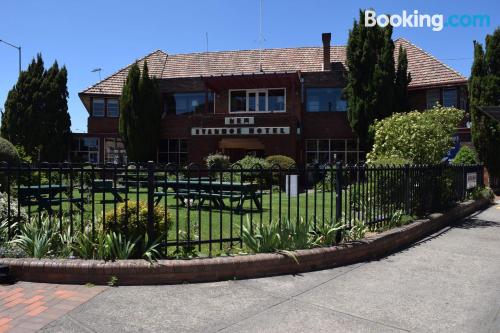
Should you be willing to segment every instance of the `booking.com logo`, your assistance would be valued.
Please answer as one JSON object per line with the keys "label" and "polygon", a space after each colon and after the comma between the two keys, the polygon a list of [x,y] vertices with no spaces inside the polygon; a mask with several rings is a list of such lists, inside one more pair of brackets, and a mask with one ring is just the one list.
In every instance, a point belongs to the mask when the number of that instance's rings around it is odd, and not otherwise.
{"label": "booking.com logo", "polygon": [[394,27],[423,28],[432,28],[433,31],[441,31],[445,27],[490,27],[490,16],[485,14],[461,14],[463,15],[456,14],[450,15],[446,17],[442,14],[435,14],[431,15],[427,14],[420,14],[418,10],[413,10],[413,12],[409,13],[405,10],[402,11],[401,15],[397,14],[388,15],[384,14],[377,15],[377,13],[373,10],[365,10],[365,26],[369,27],[373,27],[376,25],[383,27],[390,25]]}

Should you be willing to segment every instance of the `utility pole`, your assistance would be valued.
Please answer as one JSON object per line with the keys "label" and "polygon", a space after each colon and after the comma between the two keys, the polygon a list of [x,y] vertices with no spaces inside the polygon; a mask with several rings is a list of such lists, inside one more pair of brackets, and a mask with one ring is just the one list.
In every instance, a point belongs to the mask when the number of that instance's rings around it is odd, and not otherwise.
{"label": "utility pole", "polygon": [[19,74],[21,74],[21,46],[16,46],[12,44],[1,39],[0,38],[0,42],[1,42],[10,46],[17,49],[18,50],[19,62]]}

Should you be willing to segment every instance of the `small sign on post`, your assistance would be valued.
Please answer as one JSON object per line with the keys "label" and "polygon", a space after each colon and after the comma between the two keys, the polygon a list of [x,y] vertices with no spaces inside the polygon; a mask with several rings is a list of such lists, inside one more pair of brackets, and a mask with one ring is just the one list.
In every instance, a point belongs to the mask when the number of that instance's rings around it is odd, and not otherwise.
{"label": "small sign on post", "polygon": [[292,197],[293,196],[297,196],[298,194],[298,175],[286,175],[286,194]]}
{"label": "small sign on post", "polygon": [[475,188],[477,185],[477,173],[473,172],[474,173],[467,173],[466,176],[466,188],[467,190]]}

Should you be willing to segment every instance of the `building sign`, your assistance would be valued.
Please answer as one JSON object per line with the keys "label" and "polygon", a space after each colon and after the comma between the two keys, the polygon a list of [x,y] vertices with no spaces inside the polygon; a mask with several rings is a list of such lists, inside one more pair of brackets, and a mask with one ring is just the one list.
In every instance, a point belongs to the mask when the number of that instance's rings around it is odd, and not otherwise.
{"label": "building sign", "polygon": [[253,125],[254,123],[254,117],[225,117],[225,125]]}
{"label": "building sign", "polygon": [[467,173],[466,176],[466,188],[469,189],[475,188],[477,185],[477,173],[473,172],[474,173]]}
{"label": "building sign", "polygon": [[290,134],[290,127],[222,127],[210,128],[194,127],[190,129],[193,136],[208,135],[285,135]]}

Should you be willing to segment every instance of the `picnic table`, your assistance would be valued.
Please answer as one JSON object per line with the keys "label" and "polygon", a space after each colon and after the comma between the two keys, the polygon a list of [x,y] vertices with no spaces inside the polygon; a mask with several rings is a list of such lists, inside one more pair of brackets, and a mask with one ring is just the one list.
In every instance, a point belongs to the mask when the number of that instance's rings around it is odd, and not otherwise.
{"label": "picnic table", "polygon": [[88,189],[91,193],[96,194],[103,194],[104,197],[107,192],[111,194],[113,198],[109,200],[102,199],[100,203],[108,203],[123,202],[124,200],[121,194],[128,192],[128,188],[124,186],[114,186],[113,180],[109,179],[97,179],[92,181],[92,186]]}
{"label": "picnic table", "polygon": [[257,184],[234,182],[206,181],[188,179],[190,180],[171,180],[156,182],[156,186],[164,189],[160,192],[155,192],[154,196],[156,197],[155,204],[159,203],[162,197],[169,195],[167,191],[170,187],[174,192],[174,196],[184,202],[187,200],[198,200],[198,205],[203,205],[206,200],[210,201],[217,208],[227,208],[224,202],[224,199],[237,202],[236,211],[241,211],[246,200],[252,200],[258,210],[262,210],[261,202],[258,193],[259,185]]}
{"label": "picnic table", "polygon": [[68,185],[32,185],[30,186],[20,186],[19,189],[18,194],[20,205],[25,206],[37,206],[41,209],[46,209],[51,215],[53,211],[52,206],[58,206],[65,202],[75,204],[80,210],[84,210],[82,198],[74,198],[71,192],[69,192],[70,188]]}

